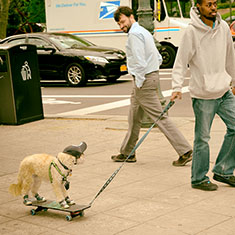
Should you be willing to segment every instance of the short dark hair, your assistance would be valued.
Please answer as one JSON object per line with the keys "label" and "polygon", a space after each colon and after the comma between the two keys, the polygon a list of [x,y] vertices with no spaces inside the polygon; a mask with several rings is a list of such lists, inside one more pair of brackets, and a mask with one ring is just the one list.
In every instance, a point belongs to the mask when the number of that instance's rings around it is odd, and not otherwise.
{"label": "short dark hair", "polygon": [[197,2],[200,6],[202,4],[203,0],[197,0]]}
{"label": "short dark hair", "polygon": [[131,8],[127,6],[121,6],[119,7],[118,7],[116,11],[114,13],[114,18],[116,22],[118,22],[120,18],[121,13],[122,14],[128,17],[129,17],[134,14],[133,13],[133,12]]}

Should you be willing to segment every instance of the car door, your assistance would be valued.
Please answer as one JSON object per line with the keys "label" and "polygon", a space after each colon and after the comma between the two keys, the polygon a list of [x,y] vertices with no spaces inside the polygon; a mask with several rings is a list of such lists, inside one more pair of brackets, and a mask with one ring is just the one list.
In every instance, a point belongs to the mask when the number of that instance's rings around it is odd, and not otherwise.
{"label": "car door", "polygon": [[38,58],[40,73],[41,79],[49,79],[59,75],[60,71],[60,61],[58,61],[58,51],[56,47],[51,43],[45,39],[37,37],[33,36],[35,37],[29,37],[28,39],[28,43],[36,45],[37,49]]}

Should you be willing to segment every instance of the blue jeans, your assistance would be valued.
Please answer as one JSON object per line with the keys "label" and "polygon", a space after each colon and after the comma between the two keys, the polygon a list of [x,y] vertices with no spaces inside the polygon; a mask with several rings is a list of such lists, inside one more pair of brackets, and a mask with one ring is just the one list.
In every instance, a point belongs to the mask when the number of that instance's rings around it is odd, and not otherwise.
{"label": "blue jeans", "polygon": [[210,138],[210,132],[212,123],[216,113],[221,118],[227,127],[227,131],[222,145],[214,166],[213,171],[216,174],[223,176],[232,176],[235,168],[235,97],[231,91],[227,91],[221,98],[208,100],[192,98],[193,108],[195,116],[195,132],[193,154],[191,184],[198,184],[209,180],[209,178],[206,174],[208,173],[209,169],[209,161],[210,155],[209,146],[208,142]]}

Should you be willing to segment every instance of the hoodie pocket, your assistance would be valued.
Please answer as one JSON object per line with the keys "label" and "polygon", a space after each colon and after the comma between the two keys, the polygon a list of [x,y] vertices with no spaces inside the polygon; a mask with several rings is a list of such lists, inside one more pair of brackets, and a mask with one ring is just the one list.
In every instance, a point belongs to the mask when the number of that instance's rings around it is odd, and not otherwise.
{"label": "hoodie pocket", "polygon": [[229,89],[230,83],[232,78],[231,77],[225,70],[224,72],[220,72],[212,74],[205,74],[203,75],[204,83],[204,89],[207,93],[212,94],[222,94],[227,90]]}

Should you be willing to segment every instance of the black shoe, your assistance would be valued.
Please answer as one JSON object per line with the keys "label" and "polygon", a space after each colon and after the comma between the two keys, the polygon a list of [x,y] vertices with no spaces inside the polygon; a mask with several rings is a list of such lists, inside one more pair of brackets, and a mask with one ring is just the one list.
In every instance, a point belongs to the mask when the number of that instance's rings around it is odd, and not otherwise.
{"label": "black shoe", "polygon": [[126,162],[135,162],[137,161],[135,155],[130,156],[127,160],[128,155],[120,154],[117,155],[111,156],[111,159],[116,162],[124,162],[126,159]]}
{"label": "black shoe", "polygon": [[235,176],[222,176],[215,174],[214,174],[213,178],[214,180],[228,184],[231,186],[235,187]]}
{"label": "black shoe", "polygon": [[189,162],[192,160],[192,150],[190,150],[190,151],[179,157],[180,158],[176,161],[173,161],[172,165],[173,164],[175,166],[184,166]]}
{"label": "black shoe", "polygon": [[218,186],[217,185],[212,183],[208,180],[209,181],[205,181],[199,184],[192,184],[192,188],[199,189],[207,191],[213,191],[217,190]]}

